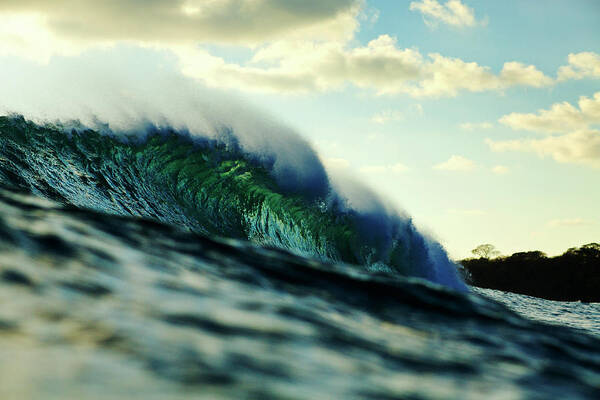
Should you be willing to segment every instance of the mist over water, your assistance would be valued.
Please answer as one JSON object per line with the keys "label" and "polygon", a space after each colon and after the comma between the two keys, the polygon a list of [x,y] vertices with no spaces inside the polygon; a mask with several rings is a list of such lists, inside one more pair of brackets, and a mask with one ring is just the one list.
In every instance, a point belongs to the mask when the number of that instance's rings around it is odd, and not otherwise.
{"label": "mist over water", "polygon": [[[306,141],[292,129],[239,98],[204,86],[179,74],[174,60],[164,53],[164,64],[156,65],[155,51],[118,45],[114,52],[89,51],[79,59],[56,57],[47,65],[34,66],[9,59],[0,66],[4,78],[0,82],[3,92],[0,104],[0,112],[21,114],[37,123],[56,122],[69,128],[82,125],[105,133],[144,136],[150,131],[169,128],[188,135],[231,141],[273,171],[280,185],[290,190],[302,191],[308,195],[325,195],[328,185],[327,177],[316,153]],[[135,58],[136,69],[114,67],[130,58]]]}

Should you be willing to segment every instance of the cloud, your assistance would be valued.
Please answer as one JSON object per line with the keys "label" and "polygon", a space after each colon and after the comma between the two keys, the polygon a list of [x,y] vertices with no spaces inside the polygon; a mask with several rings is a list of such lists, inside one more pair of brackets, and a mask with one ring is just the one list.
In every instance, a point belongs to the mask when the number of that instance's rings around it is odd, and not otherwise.
{"label": "cloud", "polygon": [[600,167],[600,131],[596,130],[583,130],[559,136],[553,136],[542,139],[522,139],[506,141],[494,141],[487,139],[487,143],[493,151],[511,151],[532,152],[537,154],[542,157],[549,156],[558,162],[563,163],[574,163],[587,165],[595,167]]}
{"label": "cloud", "polygon": [[397,163],[390,165],[373,165],[365,166],[359,169],[360,172],[366,174],[380,175],[387,174],[399,175],[405,173],[410,169],[402,163]]}
{"label": "cloud", "polygon": [[460,128],[467,131],[482,130],[489,129],[493,128],[493,124],[488,122],[474,123],[466,122],[468,123],[464,123],[460,124]]}
{"label": "cloud", "polygon": [[492,172],[497,175],[504,175],[510,172],[510,170],[508,167],[500,165],[499,165],[492,167]]}
{"label": "cloud", "polygon": [[560,67],[558,71],[558,80],[561,81],[572,79],[582,79],[587,77],[596,78],[600,78],[600,55],[592,52],[580,52],[582,53],[569,54],[568,59],[569,65]]}
{"label": "cloud", "polygon": [[540,109],[537,114],[530,113],[526,114],[516,113],[511,113],[500,118],[499,122],[508,126],[516,130],[525,130],[544,133],[567,133],[575,130],[588,128],[591,125],[600,123],[600,92],[596,92],[592,98],[581,96],[578,103],[579,109],[567,102],[553,104],[549,110]]}
{"label": "cloud", "polygon": [[449,0],[443,5],[436,0],[422,0],[420,1],[414,1],[410,3],[410,10],[422,13],[426,24],[433,26],[440,22],[457,27],[470,27],[475,26],[478,22],[476,21],[473,9],[465,5],[459,0]]}
{"label": "cloud", "polygon": [[422,96],[429,97],[456,96],[459,91],[480,92],[494,90],[502,90],[514,86],[529,86],[538,87],[542,84],[549,84],[553,81],[532,65],[528,66],[515,62],[509,62],[505,63],[500,75],[494,75],[489,67],[480,65],[474,62],[466,62],[460,59],[447,57],[434,53],[429,55],[431,62],[422,64],[421,80],[402,90],[416,97]]}
{"label": "cloud", "polygon": [[338,89],[349,83],[361,88],[371,88],[383,93],[400,90],[407,82],[419,79],[423,62],[421,54],[413,49],[399,49],[395,46],[396,40],[387,35],[382,35],[365,46],[349,49],[342,42],[282,41],[269,44],[257,50],[250,62],[246,65],[228,64],[221,60],[218,68],[214,68],[216,60],[209,54],[201,49],[191,48],[183,48],[176,51],[182,62],[183,71],[188,75],[216,86],[232,87],[275,92],[301,92],[322,91]]}
{"label": "cloud", "polygon": [[544,157],[548,156],[561,163],[574,163],[600,167],[600,131],[592,127],[600,123],[600,92],[596,92],[592,97],[580,96],[577,107],[567,102],[555,103],[548,110],[540,109],[537,114],[511,113],[500,118],[499,122],[517,130],[526,130],[539,133],[554,134],[562,134],[540,139],[521,139],[505,141],[495,141],[487,139],[487,143],[493,151],[511,151],[532,152]]}
{"label": "cloud", "polygon": [[549,86],[554,83],[553,79],[546,76],[534,66],[532,65],[527,66],[519,62],[506,62],[500,74],[500,78],[503,82],[505,86],[520,85],[539,87]]}
{"label": "cloud", "polygon": [[[256,51],[250,62],[244,65],[230,64],[211,55],[207,51],[194,47],[183,47],[175,49],[185,74],[213,86],[272,92],[298,93],[337,90],[349,84],[360,88],[373,90],[380,95],[403,93],[416,97],[432,97],[455,96],[461,91],[479,92],[491,90],[501,90],[516,85],[538,87],[540,80],[539,75],[530,71],[537,71],[534,66],[524,67],[529,73],[518,79],[507,73],[493,74],[490,68],[455,58],[448,58],[436,53],[424,57],[418,50],[409,48],[405,49],[398,48],[396,39],[388,35],[381,35],[364,46],[349,48],[343,42],[283,41],[267,44]],[[507,63],[502,71],[511,70],[512,63]],[[533,77],[530,82],[527,77]]]}
{"label": "cloud", "polygon": [[500,89],[502,86],[500,79],[491,72],[489,67],[485,67],[473,62],[466,62],[457,58],[448,58],[436,53],[428,55],[432,61],[422,65],[422,79],[413,86],[406,89],[408,93],[416,97],[421,96],[435,97],[446,96],[456,96],[460,90],[464,90],[472,92],[477,92]]}
{"label": "cloud", "polygon": [[547,226],[552,227],[571,227],[587,225],[590,223],[586,220],[582,218],[567,218],[565,219],[556,219],[552,220],[547,223]]}
{"label": "cloud", "polygon": [[[0,56],[19,56],[28,60],[43,63],[47,63],[52,56],[58,54],[66,56],[72,56],[77,55],[86,49],[88,45],[84,41],[59,37],[55,34],[47,30],[43,16],[36,14],[0,14]],[[108,46],[109,42],[97,42],[96,46]]]}
{"label": "cloud", "polygon": [[436,165],[432,168],[439,170],[452,171],[470,171],[474,169],[476,165],[473,161],[461,156],[457,155],[452,155],[448,160],[442,163]]}
{"label": "cloud", "polygon": [[356,17],[362,6],[362,0],[309,0],[299,1],[277,0],[109,0],[105,1],[89,0],[72,1],[68,0],[3,0],[0,4],[0,14],[38,15],[43,18],[45,28],[54,35],[74,39],[97,42],[112,41],[166,42],[170,43],[199,42],[238,44],[254,44],[287,36],[317,36],[321,39],[346,38],[351,35],[357,27]]}
{"label": "cloud", "polygon": [[[349,85],[384,95],[404,93],[414,97],[451,97],[463,92],[500,91],[513,86],[541,87],[553,81],[532,65],[526,65],[513,61],[505,63],[500,74],[494,74],[490,67],[435,53],[424,55],[414,48],[400,48],[396,39],[388,35],[381,35],[365,45],[355,45],[354,36],[365,7],[365,0],[297,1],[275,0],[142,0],[76,1],[7,0],[0,3],[0,55],[15,55],[47,64],[53,55],[75,56],[92,47],[114,45],[121,42],[175,54],[182,73],[212,87],[250,91],[285,93],[302,93],[340,90]],[[223,44],[244,46],[252,51],[250,60],[234,63],[210,53],[205,44]],[[459,1],[449,1],[446,5],[459,16]]]}

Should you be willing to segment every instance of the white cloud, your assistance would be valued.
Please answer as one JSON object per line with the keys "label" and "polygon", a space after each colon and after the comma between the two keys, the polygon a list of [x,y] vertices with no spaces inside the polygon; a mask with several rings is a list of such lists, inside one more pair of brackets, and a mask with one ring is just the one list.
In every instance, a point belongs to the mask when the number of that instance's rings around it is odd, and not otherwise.
{"label": "white cloud", "polygon": [[537,114],[530,113],[526,114],[517,113],[513,113],[506,115],[499,119],[499,122],[517,130],[526,130],[545,133],[567,133],[575,130],[588,128],[591,125],[600,123],[600,92],[596,92],[592,98],[581,96],[578,103],[579,109],[567,102],[557,103],[551,106],[549,110],[539,110]]}
{"label": "white cloud", "polygon": [[[533,77],[531,83],[525,78],[517,79],[493,74],[489,67],[481,66],[476,63],[434,54],[423,57],[417,49],[398,49],[396,39],[386,35],[381,35],[363,47],[347,48],[345,42],[282,41],[268,44],[258,49],[250,62],[244,65],[230,64],[211,55],[202,49],[187,47],[175,49],[185,73],[210,85],[250,90],[296,93],[335,90],[350,84],[360,88],[374,90],[381,95],[385,94],[406,93],[415,97],[432,97],[455,96],[461,91],[481,92],[491,90],[501,90],[514,85],[539,86],[539,74],[529,74]],[[527,67],[530,72],[535,67]]]}
{"label": "white cloud", "polygon": [[429,97],[456,96],[462,90],[473,92],[480,92],[494,90],[501,90],[515,85],[539,87],[542,83],[547,85],[553,81],[532,65],[528,66],[515,62],[509,62],[505,63],[500,75],[493,74],[489,67],[482,66],[474,62],[466,62],[460,59],[445,57],[434,52],[428,56],[432,61],[422,65],[421,79],[413,85],[400,90],[408,93],[416,97],[423,96]]}
{"label": "white cloud", "polygon": [[218,63],[232,74],[243,72],[247,76],[253,71],[244,71],[241,66],[227,65],[224,60],[196,50],[198,45],[203,43],[247,46],[253,48],[273,40],[310,40],[339,42],[344,43],[351,39],[359,25],[358,19],[364,4],[364,0],[307,0],[300,2],[292,2],[285,0],[125,0],[118,1],[72,0],[42,1],[38,0],[5,0],[0,2],[0,55],[17,56],[45,64],[53,56],[75,56],[90,48],[111,46],[117,43],[125,43],[162,50],[170,50],[183,57],[184,65],[189,64],[189,59],[210,59],[211,63],[203,68],[201,72]]}
{"label": "white cloud", "polygon": [[365,166],[359,169],[360,172],[366,174],[380,175],[387,174],[399,175],[405,173],[410,169],[402,163],[397,163],[390,165],[373,165]]}
{"label": "white cloud", "polygon": [[528,66],[518,62],[506,62],[500,74],[500,78],[506,86],[517,85],[521,85],[537,87],[551,86],[554,82],[552,79],[546,76],[533,65],[528,65]]}
{"label": "white cloud", "polygon": [[442,163],[436,165],[432,168],[439,170],[452,171],[470,171],[474,169],[476,165],[473,161],[466,158],[462,156],[456,155],[452,155],[448,160]]}
{"label": "white cloud", "polygon": [[348,38],[358,26],[357,16],[362,6],[362,0],[305,0],[301,1],[273,0],[128,0],[111,1],[81,0],[76,1],[66,0],[43,1],[39,0],[3,0],[0,4],[0,14],[38,15],[43,17],[45,28],[53,34],[68,38],[95,41],[130,40],[150,43],[157,42],[179,43],[188,42],[201,42],[247,44],[255,44],[289,35],[297,37],[316,36],[321,39],[335,39]]}
{"label": "white cloud", "polygon": [[559,136],[553,136],[542,139],[522,139],[506,141],[494,141],[487,139],[487,143],[493,151],[510,151],[533,152],[542,157],[549,156],[558,162],[563,163],[573,163],[589,165],[595,167],[600,167],[600,131],[596,130],[583,130]]}
{"label": "white cloud", "polygon": [[508,167],[501,165],[497,165],[492,168],[492,172],[497,175],[504,175],[510,172],[510,170]]}
{"label": "white cloud", "polygon": [[502,88],[502,83],[498,77],[491,72],[489,67],[485,67],[473,62],[466,62],[457,58],[448,58],[436,53],[428,55],[432,61],[422,65],[422,79],[412,86],[405,89],[409,94],[416,96],[429,96],[433,97],[448,96],[456,96],[460,90],[465,90],[473,92],[479,92],[489,90],[496,90]]}
{"label": "white cloud", "polygon": [[214,63],[205,62],[213,56],[199,49],[189,48],[177,52],[181,59],[184,72],[211,85],[279,92],[298,92],[321,91],[338,89],[349,83],[361,88],[376,89],[379,93],[398,92],[409,82],[419,79],[423,62],[421,54],[414,49],[399,49],[395,46],[396,40],[387,35],[382,35],[365,46],[349,49],[342,42],[284,41],[272,43],[257,50],[251,62],[247,65],[227,64],[221,60],[221,65],[213,69]]}
{"label": "white cloud", "polygon": [[440,22],[457,27],[471,27],[477,24],[473,9],[464,4],[459,0],[449,0],[443,5],[436,0],[422,0],[420,1],[414,1],[410,3],[410,10],[422,13],[426,23],[431,26],[435,26],[436,23]]}
{"label": "white cloud", "polygon": [[511,113],[500,118],[500,122],[514,129],[531,131],[541,133],[554,134],[558,133],[563,135],[549,137],[541,139],[522,139],[502,141],[485,140],[493,151],[511,151],[532,152],[544,157],[548,156],[561,163],[574,163],[600,167],[600,131],[592,127],[600,123],[600,91],[590,97],[583,96],[579,98],[578,108],[567,102],[553,104],[548,110],[539,110],[537,114],[529,113],[530,114]]}
{"label": "white cloud", "polygon": [[[513,86],[541,87],[553,81],[534,67],[515,62],[506,62],[500,74],[494,74],[489,67],[435,53],[423,55],[415,48],[399,48],[396,38],[384,34],[362,46],[353,46],[353,39],[365,4],[364,0],[311,0],[290,2],[285,0],[168,0],[78,1],[7,0],[0,3],[0,55],[16,55],[46,63],[53,55],[73,56],[93,46],[110,46],[121,42],[173,52],[177,56],[183,73],[210,86],[240,90],[285,93],[300,93],[339,90],[349,85],[383,94],[405,93],[415,97],[455,96],[464,91],[475,92],[503,90]],[[233,64],[198,45],[205,43],[242,45],[252,51],[251,61]],[[442,8],[452,11],[456,18],[464,13],[456,0],[451,0]]]}
{"label": "white cloud", "polygon": [[558,80],[562,81],[570,79],[582,79],[587,77],[596,78],[600,78],[600,55],[592,52],[580,52],[582,53],[569,54],[568,59],[569,65],[560,67],[558,71]]}
{"label": "white cloud", "polygon": [[460,128],[467,131],[484,130],[493,128],[493,124],[488,122],[474,123],[466,122],[468,123],[464,123],[460,124]]}
{"label": "white cloud", "polygon": [[[88,47],[88,43],[82,40],[75,39],[71,40],[59,37],[54,33],[49,31],[45,25],[45,18],[38,14],[0,14],[0,56],[19,56],[32,61],[43,63],[47,63],[50,58],[56,54],[71,56],[77,55]],[[109,45],[109,41],[96,43],[97,46],[105,46]]]}
{"label": "white cloud", "polygon": [[581,226],[589,224],[589,221],[586,220],[582,218],[568,218],[564,219],[556,219],[552,220],[547,223],[547,226],[552,227],[570,227]]}

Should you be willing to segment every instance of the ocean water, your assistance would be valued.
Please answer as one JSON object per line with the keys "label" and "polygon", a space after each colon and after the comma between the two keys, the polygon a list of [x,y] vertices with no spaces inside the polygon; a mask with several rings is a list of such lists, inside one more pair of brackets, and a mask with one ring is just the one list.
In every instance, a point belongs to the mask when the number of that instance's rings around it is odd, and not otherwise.
{"label": "ocean water", "polygon": [[[440,247],[420,234],[406,216],[354,209],[335,197],[323,198],[317,189],[308,197],[279,187],[277,174],[265,166],[278,164],[253,160],[216,142],[193,142],[177,133],[150,134],[136,141],[91,133],[65,132],[28,123],[21,118],[0,118],[0,398],[5,399],[399,399],[600,399],[600,344],[592,311],[582,311],[581,304],[574,304],[566,316],[567,306],[490,291],[470,290],[459,281]],[[587,314],[588,323],[574,316]]]}
{"label": "ocean water", "polygon": [[472,288],[472,291],[504,304],[514,311],[530,319],[545,322],[552,325],[567,326],[581,330],[586,333],[600,338],[600,303],[565,302],[563,301],[551,301],[524,295],[488,289],[478,288]]}

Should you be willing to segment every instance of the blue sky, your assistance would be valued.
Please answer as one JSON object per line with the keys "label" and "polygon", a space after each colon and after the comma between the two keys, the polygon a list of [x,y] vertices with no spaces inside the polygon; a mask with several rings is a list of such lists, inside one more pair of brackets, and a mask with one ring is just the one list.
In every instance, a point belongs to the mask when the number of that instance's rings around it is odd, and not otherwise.
{"label": "blue sky", "polygon": [[45,2],[22,0],[0,4],[0,71],[3,79],[0,108],[38,117],[58,117],[77,102],[79,111],[103,108],[103,102],[122,102],[136,92],[150,98],[165,91],[158,82],[183,81],[191,91],[208,87],[256,106],[289,125],[311,141],[330,171],[356,176],[412,215],[416,223],[440,240],[454,257],[464,257],[480,243],[494,243],[503,253],[537,249],[556,255],[572,246],[600,240],[599,184],[600,146],[600,88],[600,1],[531,0],[507,1],[460,0],[376,1],[345,0],[292,2],[280,0],[155,1],[83,2],[69,10],[67,1]]}

